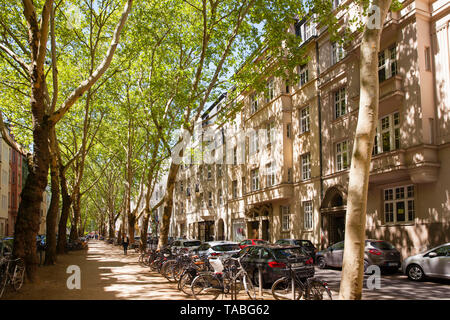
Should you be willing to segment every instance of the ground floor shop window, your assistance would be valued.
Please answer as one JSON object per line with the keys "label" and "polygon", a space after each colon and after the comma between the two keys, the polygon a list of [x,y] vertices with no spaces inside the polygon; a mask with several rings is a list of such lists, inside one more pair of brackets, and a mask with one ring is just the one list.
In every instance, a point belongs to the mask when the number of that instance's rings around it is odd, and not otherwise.
{"label": "ground floor shop window", "polygon": [[245,231],[245,222],[242,220],[237,220],[232,222],[232,237],[233,241],[239,242],[245,239],[246,238]]}

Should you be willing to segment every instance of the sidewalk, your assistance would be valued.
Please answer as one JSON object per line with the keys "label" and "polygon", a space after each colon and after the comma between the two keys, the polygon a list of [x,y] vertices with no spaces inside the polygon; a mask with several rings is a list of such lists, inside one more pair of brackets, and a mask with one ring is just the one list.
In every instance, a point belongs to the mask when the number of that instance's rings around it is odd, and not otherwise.
{"label": "sidewalk", "polygon": [[[127,257],[123,253],[122,247],[110,245],[102,241],[90,240],[88,251],[73,251],[66,255],[58,256],[57,265],[38,267],[39,283],[25,283],[21,290],[16,293],[10,289],[1,300],[21,300],[25,299],[34,300],[87,300],[138,299],[165,300],[185,300],[189,298],[183,293],[177,290],[175,283],[170,283],[159,274],[137,264],[138,254],[129,249]],[[68,289],[66,283],[68,278],[71,274],[66,273],[67,267],[71,265],[76,265],[80,267],[81,273],[81,289]]]}

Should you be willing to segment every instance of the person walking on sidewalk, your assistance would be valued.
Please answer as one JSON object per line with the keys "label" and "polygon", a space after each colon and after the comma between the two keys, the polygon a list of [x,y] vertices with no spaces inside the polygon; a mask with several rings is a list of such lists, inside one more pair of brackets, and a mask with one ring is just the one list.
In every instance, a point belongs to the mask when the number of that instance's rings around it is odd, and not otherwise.
{"label": "person walking on sidewalk", "polygon": [[124,251],[124,255],[127,255],[127,250],[129,243],[129,239],[127,235],[125,233],[123,239],[122,243]]}

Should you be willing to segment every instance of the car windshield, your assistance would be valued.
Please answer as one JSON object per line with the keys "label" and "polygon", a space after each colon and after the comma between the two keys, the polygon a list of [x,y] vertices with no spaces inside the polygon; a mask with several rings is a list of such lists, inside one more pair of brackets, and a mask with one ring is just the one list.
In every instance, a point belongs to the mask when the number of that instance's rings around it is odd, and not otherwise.
{"label": "car windshield", "polygon": [[295,244],[300,246],[307,247],[314,247],[310,241],[306,240],[295,240]]}
{"label": "car windshield", "polygon": [[217,245],[212,247],[213,250],[218,251],[233,251],[240,250],[240,248],[238,244],[223,244],[221,245]]}
{"label": "car windshield", "polygon": [[187,247],[200,246],[201,242],[199,241],[186,241],[188,242],[184,242],[184,246]]}
{"label": "car windshield", "polygon": [[300,248],[284,248],[282,249],[274,249],[273,252],[276,259],[286,259],[293,258],[301,256],[305,255],[304,254],[303,250]]}
{"label": "car windshield", "polygon": [[392,250],[396,248],[390,243],[385,241],[384,241],[373,241],[369,243],[374,247],[381,250]]}
{"label": "car windshield", "polygon": [[254,243],[260,245],[260,244],[264,244],[269,243],[267,241],[263,240],[254,240]]}

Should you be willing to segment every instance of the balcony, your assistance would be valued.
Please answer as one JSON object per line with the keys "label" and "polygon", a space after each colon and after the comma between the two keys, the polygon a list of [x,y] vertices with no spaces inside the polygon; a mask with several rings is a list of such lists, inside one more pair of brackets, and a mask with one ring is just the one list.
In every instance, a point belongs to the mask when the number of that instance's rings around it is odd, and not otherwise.
{"label": "balcony", "polygon": [[429,183],[437,181],[440,164],[438,163],[437,147],[429,145],[421,145],[406,149],[401,149],[377,155],[372,158],[370,173],[370,184],[380,184],[389,183],[402,180],[410,180],[414,183]]}
{"label": "balcony", "polygon": [[293,188],[292,184],[281,184],[266,188],[257,191],[253,191],[245,195],[248,205],[250,205],[267,202],[278,200],[287,199],[291,198],[293,195]]}

